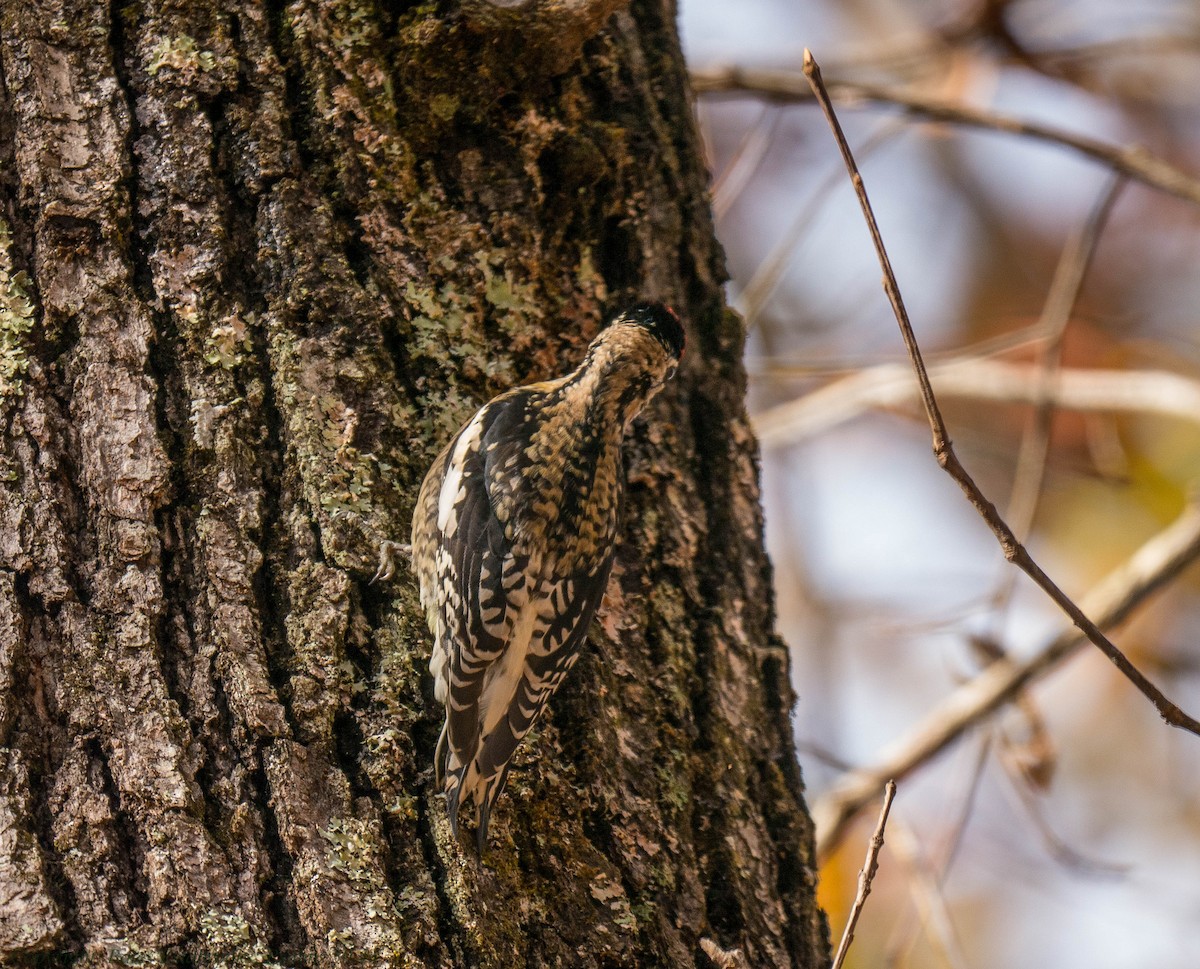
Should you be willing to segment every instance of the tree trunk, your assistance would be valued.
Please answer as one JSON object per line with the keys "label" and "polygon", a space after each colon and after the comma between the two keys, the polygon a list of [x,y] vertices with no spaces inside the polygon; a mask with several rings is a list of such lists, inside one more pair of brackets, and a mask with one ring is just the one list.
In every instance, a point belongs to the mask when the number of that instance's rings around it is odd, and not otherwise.
{"label": "tree trunk", "polygon": [[[773,633],[770,576],[761,541],[755,444],[745,419],[740,322],[722,307],[722,256],[714,240],[671,4],[596,2],[413,4],[3,0],[0,57],[0,418],[0,958],[13,965],[164,966],[825,966],[825,927],[815,904],[812,838],[790,735],[788,657]],[[501,390],[572,367],[608,310],[645,297],[673,303],[689,327],[682,374],[636,426],[627,449],[626,527],[613,579],[584,657],[519,755],[483,861],[452,840],[430,769],[439,722],[426,667],[430,646],[410,572],[370,586],[381,538],[405,539],[420,478],[439,447],[480,403]]]}

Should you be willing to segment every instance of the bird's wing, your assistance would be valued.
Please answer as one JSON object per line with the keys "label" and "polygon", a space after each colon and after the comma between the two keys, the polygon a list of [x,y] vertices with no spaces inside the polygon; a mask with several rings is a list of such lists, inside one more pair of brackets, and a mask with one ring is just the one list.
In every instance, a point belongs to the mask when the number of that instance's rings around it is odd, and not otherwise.
{"label": "bird's wing", "polygon": [[442,637],[439,627],[440,619],[436,602],[438,585],[436,560],[439,541],[437,528],[438,504],[448,462],[455,445],[466,427],[464,426],[442,450],[431,465],[421,485],[412,519],[410,542],[411,542],[413,567],[419,583],[421,604],[425,612],[429,628],[435,635],[435,664],[437,660]]}
{"label": "bird's wing", "polygon": [[448,455],[438,499],[436,526],[438,540],[435,552],[436,597],[442,655],[435,655],[438,698],[446,704],[446,723],[438,757],[439,775],[456,773],[475,756],[481,726],[480,700],[488,674],[505,652],[514,622],[527,594],[527,561],[515,552],[511,529],[498,517],[496,481],[499,467],[514,471],[524,448],[521,432],[527,395],[513,392],[485,405],[459,434]]}
{"label": "bird's wing", "polygon": [[479,809],[479,840],[483,844],[492,807],[503,789],[514,753],[578,658],[590,624],[603,598],[613,561],[611,551],[589,571],[558,579],[538,591],[543,604],[506,706],[493,718],[494,722],[482,737],[469,774],[478,786],[475,796]]}

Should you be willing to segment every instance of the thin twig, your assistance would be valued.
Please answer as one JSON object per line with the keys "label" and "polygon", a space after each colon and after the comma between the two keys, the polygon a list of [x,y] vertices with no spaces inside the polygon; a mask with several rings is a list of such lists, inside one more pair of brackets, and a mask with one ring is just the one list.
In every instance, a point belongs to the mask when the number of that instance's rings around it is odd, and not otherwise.
{"label": "thin twig", "polygon": [[860,174],[821,80],[818,65],[806,49],[804,57],[804,70],[834,133],[868,225],[884,275],[884,288],[891,303],[920,386],[921,396],[931,429],[933,450],[940,466],[953,478],[996,536],[1006,558],[1026,573],[1153,704],[1167,723],[1200,736],[1200,724],[1167,698],[1104,634],[1049,577],[1036,563],[962,465],[954,451],[931,384]]}
{"label": "thin twig", "polygon": [[884,833],[890,811],[896,792],[896,784],[894,780],[889,780],[885,788],[884,799],[877,824],[870,841],[864,865],[859,875],[857,892],[832,965],[832,969],[840,969],[843,963],[854,937],[855,929],[878,868],[878,856],[883,845]]}
{"label": "thin twig", "polygon": [[899,824],[892,842],[897,859],[908,878],[914,901],[928,941],[947,969],[964,969],[967,965],[940,883],[931,867],[923,858],[915,835],[907,825]]}
{"label": "thin twig", "polygon": [[[807,357],[789,357],[782,354],[771,354],[763,357],[747,356],[745,362],[749,376],[776,379],[847,376],[887,362],[859,356],[832,359],[815,364]],[[995,357],[1036,345],[1042,337],[1037,322],[988,337],[979,339],[956,348],[929,352],[926,359],[934,365],[958,360],[979,359]],[[906,366],[905,372],[911,374],[911,368]]]}
{"label": "thin twig", "polygon": [[[835,170],[831,170],[816,187],[781,239],[774,246],[769,254],[760,262],[753,275],[736,300],[735,307],[743,318],[747,331],[754,329],[764,308],[777,288],[789,264],[795,255],[800,238],[816,218],[822,207],[834,196],[833,189],[841,178]],[[880,126],[859,147],[859,154],[866,158],[901,130],[894,124]]]}
{"label": "thin twig", "polygon": [[1096,877],[1117,878],[1126,875],[1130,869],[1129,865],[1090,857],[1070,844],[1061,836],[1056,833],[1045,815],[1037,794],[1023,775],[1019,766],[1009,757],[1002,756],[1000,760],[1012,792],[1036,829],[1046,849],[1056,862],[1078,874]]}
{"label": "thin twig", "polygon": [[760,115],[745,133],[722,172],[714,178],[711,190],[713,215],[715,219],[720,220],[739,196],[760,166],[770,146],[784,113],[776,106],[767,104]]}
{"label": "thin twig", "polygon": [[[1053,389],[1055,375],[1060,368],[1064,335],[1100,237],[1112,208],[1126,181],[1123,177],[1116,176],[1109,181],[1084,225],[1072,235],[1061,255],[1037,328],[1044,337],[1035,364],[1039,372],[1034,411],[1022,439],[1014,475],[1014,483],[1005,516],[1013,530],[1022,540],[1026,539],[1032,527],[1043,483],[1055,405]],[[1010,581],[1004,600],[1010,596],[1012,585]]]}
{"label": "thin twig", "polygon": [[972,816],[982,785],[985,769],[989,761],[993,744],[993,738],[990,733],[985,733],[979,743],[971,767],[970,777],[961,803],[956,810],[956,816],[952,825],[950,837],[946,840],[935,868],[938,885],[945,882],[962,846],[967,826]]}
{"label": "thin twig", "polygon": [[[1200,38],[1185,33],[1181,35],[1162,34],[1127,35],[1097,42],[1026,52],[1038,70],[1054,78],[1067,77],[1088,91],[1096,90],[1082,75],[1080,65],[1098,61],[1123,59],[1151,55],[1192,55],[1200,51]],[[887,46],[858,55],[841,58],[827,67],[836,77],[855,71],[887,72],[893,75],[926,77],[951,58],[964,42],[969,44],[978,40],[979,17],[969,15],[962,24],[939,28],[931,41]],[[1112,82],[1120,80],[1106,76],[1109,83],[1105,93],[1112,94]]]}
{"label": "thin twig", "polygon": [[[1139,146],[1122,147],[1044,124],[911,93],[904,93],[885,86],[861,83],[835,82],[829,88],[839,103],[851,107],[867,102],[892,105],[927,119],[1017,135],[1063,146],[1130,178],[1190,202],[1200,204],[1200,178],[1176,168]],[[691,71],[692,88],[698,93],[746,93],[783,102],[809,101],[812,97],[806,79],[793,72],[726,67]]]}
{"label": "thin twig", "polygon": [[[978,746],[973,762],[968,783],[961,804],[954,809],[956,815],[950,828],[949,837],[943,839],[938,858],[929,860],[928,865],[930,881],[939,891],[943,888],[959,849],[963,843],[967,825],[973,814],[992,746],[992,735],[986,732]],[[886,945],[884,965],[895,966],[905,962],[919,938],[919,925],[913,920],[897,921],[892,937]],[[906,830],[902,825],[900,830],[903,834]],[[922,903],[916,902],[919,910]]]}
{"label": "thin twig", "polygon": [[[878,763],[843,774],[815,804],[812,812],[817,830],[817,854],[823,858],[839,843],[848,823],[878,796],[888,778],[903,779],[1026,689],[1030,684],[1052,672],[1088,640],[1074,629],[1068,629],[1031,657],[1022,660],[1000,659],[948,695],[923,719],[881,753]],[[1141,603],[1200,558],[1200,509],[1188,505],[1177,520],[1149,540],[1124,563],[1089,592],[1081,606],[1107,628],[1123,622]]]}

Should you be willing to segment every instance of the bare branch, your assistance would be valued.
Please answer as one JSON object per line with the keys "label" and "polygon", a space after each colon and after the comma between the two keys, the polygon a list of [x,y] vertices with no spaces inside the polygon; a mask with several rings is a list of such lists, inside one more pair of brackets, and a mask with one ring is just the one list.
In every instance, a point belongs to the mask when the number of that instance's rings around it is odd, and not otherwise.
{"label": "bare branch", "polygon": [[869,843],[865,862],[859,876],[857,892],[840,942],[832,964],[832,969],[840,969],[847,954],[854,937],[854,932],[878,868],[878,856],[883,845],[884,833],[887,821],[896,792],[896,784],[894,780],[888,780],[885,790],[884,799],[877,824]]}
{"label": "bare branch", "polygon": [[[868,225],[884,275],[883,284],[892,306],[920,386],[920,393],[931,429],[933,450],[940,466],[949,473],[994,533],[1008,559],[1029,575],[1075,624],[1153,704],[1167,723],[1200,735],[1200,724],[1167,699],[1125,656],[1104,634],[1098,626],[1038,566],[964,468],[954,452],[931,384],[861,177],[821,79],[819,68],[807,50],[804,61],[805,73],[833,131]],[[1002,664],[1002,660],[983,674]]]}
{"label": "bare branch", "polygon": [[[839,104],[852,108],[868,102],[903,108],[906,112],[927,119],[1028,137],[1066,147],[1127,177],[1191,202],[1200,204],[1200,178],[1185,172],[1152,155],[1140,146],[1118,146],[1048,125],[873,84],[836,82],[829,85],[829,91]],[[748,94],[783,102],[809,101],[813,98],[805,77],[792,71],[763,70],[734,67],[718,67],[691,71],[692,88],[698,93]]]}
{"label": "bare branch", "polygon": [[[936,939],[948,963],[954,961],[951,952],[957,948],[956,941],[941,892],[951,867],[963,842],[967,825],[973,813],[993,744],[991,733],[985,733],[982,737],[971,768],[968,782],[961,804],[954,807],[955,818],[950,828],[949,837],[944,840],[937,858],[930,858],[926,865],[905,867],[915,875],[922,868],[927,869],[929,883],[937,891],[936,902],[924,901],[921,882],[910,880],[915,902],[919,910],[931,916],[940,907],[946,918],[926,917],[924,921],[931,943]],[[919,939],[920,925],[915,921],[906,920],[897,922],[891,940],[887,943],[882,964],[892,967],[907,965],[908,956]],[[914,840],[906,825],[900,825],[901,862],[906,865],[903,844]],[[942,927],[950,928],[950,933],[939,933]]]}
{"label": "bare branch", "polygon": [[[1116,173],[1109,180],[1084,225],[1072,233],[1061,255],[1039,320],[1034,329],[1041,334],[1035,365],[1038,371],[1034,408],[1022,434],[1005,519],[1022,542],[1027,541],[1032,530],[1044,485],[1054,415],[1056,408],[1052,389],[1056,373],[1061,369],[1064,336],[1104,227],[1126,180]],[[1019,573],[1005,568],[993,596],[994,607],[990,619],[998,649],[1002,624],[1017,585]],[[1036,734],[1044,735],[1041,717],[1032,698],[1026,694],[1019,704]]]}
{"label": "bare branch", "polygon": [[[902,779],[1011,700],[1023,689],[1055,669],[1088,640],[1079,631],[1068,629],[1035,655],[1019,662],[1005,658],[997,661],[942,700],[922,721],[883,751],[877,765],[853,770],[841,776],[826,794],[818,800],[812,812],[818,834],[818,855],[825,856],[840,840],[849,821],[876,798],[889,778]],[[1081,607],[1102,626],[1113,627],[1126,619],[1134,609],[1200,557],[1200,509],[1189,505],[1175,522],[1146,542],[1136,553],[1081,600]]]}
{"label": "bare branch", "polygon": [[[897,364],[885,364],[866,369],[755,416],[755,430],[763,447],[784,447],[813,437],[874,408],[895,408],[917,398],[918,385],[910,367]],[[1200,422],[1200,383],[1170,371],[1146,370],[1123,371],[1067,368],[1055,374],[1047,389],[1054,406],[1060,409],[1104,413],[1132,411]],[[982,359],[974,356],[952,359],[928,369],[940,396],[1011,403],[1036,403],[1041,393],[1040,371],[1035,365]]]}

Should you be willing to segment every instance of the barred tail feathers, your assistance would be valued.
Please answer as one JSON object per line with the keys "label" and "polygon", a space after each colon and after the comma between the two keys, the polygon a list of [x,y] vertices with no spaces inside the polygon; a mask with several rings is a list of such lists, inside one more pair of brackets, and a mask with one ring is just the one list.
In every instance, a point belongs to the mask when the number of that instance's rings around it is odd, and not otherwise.
{"label": "barred tail feathers", "polygon": [[453,835],[458,839],[459,813],[467,809],[476,829],[476,841],[480,855],[484,853],[491,813],[496,802],[506,785],[509,769],[508,763],[487,777],[481,775],[479,761],[477,757],[468,764],[460,763],[444,741],[447,732],[443,731],[443,738],[440,742],[436,761],[439,786],[445,794],[446,806]]}
{"label": "barred tail feathers", "polygon": [[476,803],[478,808],[477,815],[477,847],[481,856],[484,852],[487,841],[487,834],[492,810],[497,800],[505,787],[510,766],[506,764],[500,772],[480,781],[475,790]]}
{"label": "barred tail feathers", "polygon": [[478,852],[482,855],[486,848],[490,816],[497,800],[505,787],[509,765],[505,765],[501,770],[486,777],[479,774],[479,763],[477,759],[466,768],[460,768],[455,782],[453,796],[448,793],[447,802],[448,808],[457,813],[465,802],[472,802]]}
{"label": "barred tail feathers", "polygon": [[466,765],[462,764],[455,755],[448,741],[449,724],[443,726],[435,754],[435,776],[436,786],[445,794],[446,806],[453,837],[458,838],[458,816],[462,791],[463,776],[466,771]]}
{"label": "barred tail feathers", "polygon": [[503,790],[508,771],[506,764],[503,770],[488,777],[481,777],[479,760],[477,756],[467,764],[459,760],[449,742],[448,725],[443,727],[435,755],[435,775],[437,787],[444,793],[447,811],[453,836],[457,839],[459,834],[459,816],[461,811],[467,810],[476,827],[476,840],[481,855],[486,845],[488,823],[493,805]]}

